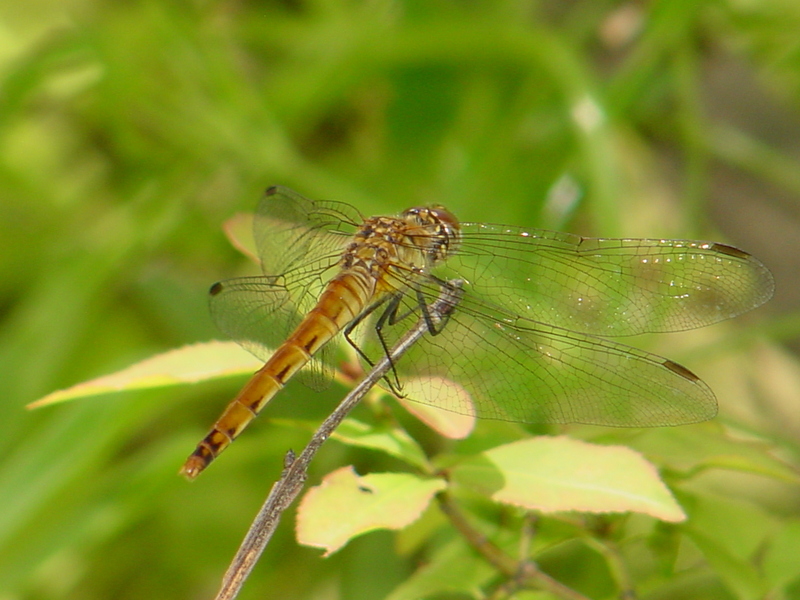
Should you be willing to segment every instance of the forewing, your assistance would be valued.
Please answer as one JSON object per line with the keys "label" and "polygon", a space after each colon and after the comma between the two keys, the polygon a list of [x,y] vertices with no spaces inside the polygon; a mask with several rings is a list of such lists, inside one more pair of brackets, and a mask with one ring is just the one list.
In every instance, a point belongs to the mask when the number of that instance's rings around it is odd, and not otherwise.
{"label": "forewing", "polygon": [[517,317],[594,335],[618,336],[652,332],[676,331],[705,326],[737,315],[759,306],[771,297],[774,287],[772,276],[763,264],[747,253],[723,244],[681,240],[628,239],[598,239],[542,230],[526,230],[506,225],[462,224],[463,240],[460,250],[436,272],[444,279],[459,277],[469,282],[472,296],[492,302],[502,311],[504,321]]}
{"label": "forewing", "polygon": [[264,274],[268,276],[284,275],[286,286],[290,289],[299,284],[306,284],[311,274],[318,275],[334,267],[337,263],[343,250],[363,218],[355,208],[347,204],[330,201],[312,201],[282,186],[275,186],[268,189],[258,206],[254,219],[254,236]]}

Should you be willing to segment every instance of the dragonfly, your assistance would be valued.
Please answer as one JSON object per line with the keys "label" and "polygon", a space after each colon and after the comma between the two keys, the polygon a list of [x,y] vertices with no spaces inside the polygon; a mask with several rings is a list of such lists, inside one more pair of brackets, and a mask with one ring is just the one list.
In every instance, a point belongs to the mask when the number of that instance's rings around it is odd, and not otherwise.
{"label": "dragonfly", "polygon": [[[341,333],[367,366],[376,363],[422,317],[430,325],[424,337],[393,364],[383,386],[400,395],[406,382],[417,381],[408,399],[469,416],[525,423],[577,423],[622,427],[674,426],[708,420],[717,414],[717,401],[711,389],[689,369],[675,362],[610,339],[646,333],[676,332],[710,325],[759,307],[773,295],[774,281],[768,269],[750,254],[727,244],[704,241],[657,239],[607,239],[496,224],[461,222],[443,206],[412,207],[396,216],[363,217],[357,209],[343,202],[310,200],[285,187],[269,187],[254,215],[254,237],[264,275],[217,282],[210,288],[210,311],[218,327],[265,363],[231,402],[182,467],[182,473],[192,480],[216,458],[295,375],[313,388],[322,390],[333,374],[333,338]],[[461,283],[460,300],[445,322],[435,325],[426,310],[452,280]]]}

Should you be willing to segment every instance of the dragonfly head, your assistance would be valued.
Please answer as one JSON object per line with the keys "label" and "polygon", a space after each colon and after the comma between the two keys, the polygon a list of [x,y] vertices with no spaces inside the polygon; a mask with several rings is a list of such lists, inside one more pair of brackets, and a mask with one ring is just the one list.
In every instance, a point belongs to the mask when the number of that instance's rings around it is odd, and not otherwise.
{"label": "dragonfly head", "polygon": [[401,218],[414,227],[416,231],[408,232],[419,248],[425,252],[433,264],[442,262],[450,255],[457,251],[461,236],[459,220],[443,206],[436,205],[428,207],[416,207],[408,209],[402,213]]}

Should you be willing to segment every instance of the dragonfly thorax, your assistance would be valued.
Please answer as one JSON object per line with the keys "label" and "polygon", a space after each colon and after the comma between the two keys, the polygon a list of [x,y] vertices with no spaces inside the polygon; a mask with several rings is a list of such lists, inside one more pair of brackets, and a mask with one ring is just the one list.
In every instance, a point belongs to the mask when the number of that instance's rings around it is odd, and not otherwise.
{"label": "dragonfly thorax", "polygon": [[366,219],[345,250],[340,265],[345,269],[365,272],[379,281],[390,267],[424,272],[443,261],[456,250],[460,237],[460,229],[457,219],[442,207],[419,207],[406,210],[398,217],[373,217]]}

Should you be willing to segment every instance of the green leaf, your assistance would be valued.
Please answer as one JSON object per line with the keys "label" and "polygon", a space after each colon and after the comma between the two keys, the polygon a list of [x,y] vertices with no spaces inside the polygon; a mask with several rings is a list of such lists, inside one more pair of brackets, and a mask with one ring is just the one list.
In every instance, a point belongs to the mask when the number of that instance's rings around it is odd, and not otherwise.
{"label": "green leaf", "polygon": [[332,438],[342,443],[353,446],[379,450],[423,469],[427,470],[429,466],[426,456],[416,441],[403,430],[398,428],[375,428],[354,419],[346,419],[333,433]]}
{"label": "green leaf", "polygon": [[765,575],[773,588],[783,587],[793,582],[800,580],[800,564],[797,553],[800,548],[800,521],[794,520],[783,525],[775,535],[764,556],[763,565]]}
{"label": "green leaf", "polygon": [[685,528],[685,533],[703,553],[714,571],[737,597],[744,599],[763,597],[766,587],[753,561],[756,554],[763,546],[770,532],[777,529],[778,523],[755,505],[729,497],[707,495],[694,497],[691,507],[687,506],[690,518]]}
{"label": "green leaf", "polygon": [[714,572],[724,581],[726,585],[737,597],[743,600],[754,598],[763,597],[764,586],[760,582],[758,572],[750,562],[734,555],[716,539],[695,533],[688,535],[702,552]]}
{"label": "green leaf", "polygon": [[324,548],[326,556],[338,550],[353,538],[375,529],[400,529],[410,524],[420,516],[436,493],[445,487],[445,481],[438,479],[422,479],[413,475],[396,473],[370,474],[360,478],[352,467],[344,467],[327,475],[319,486],[311,488],[305,495],[298,509],[296,531],[298,540],[301,544]]}
{"label": "green leaf", "polygon": [[388,596],[387,600],[415,600],[432,597],[438,594],[463,592],[474,594],[498,575],[496,570],[484,560],[478,557],[473,549],[468,546],[462,539],[456,539],[448,544],[436,550],[428,561]]}
{"label": "green leaf", "polygon": [[28,408],[35,408],[84,397],[107,393],[166,387],[180,385],[213,379],[251,373],[263,364],[235,343],[213,341],[186,346],[151,357],[115,373],[84,382],[63,390],[56,391],[28,405]]}
{"label": "green leaf", "polygon": [[687,471],[700,468],[721,468],[762,475],[790,483],[800,483],[797,471],[773,455],[773,446],[763,442],[734,439],[717,423],[705,423],[684,427],[663,428],[644,431],[627,442],[645,453],[659,464],[666,465],[676,470]]}
{"label": "green leaf", "polygon": [[660,478],[656,469],[638,453],[626,447],[595,445],[565,437],[538,437],[497,447],[459,465],[453,471],[454,480],[491,496],[495,501],[545,512],[576,511],[599,513],[632,511],[647,514],[664,521],[677,522],[685,519],[684,513]]}

